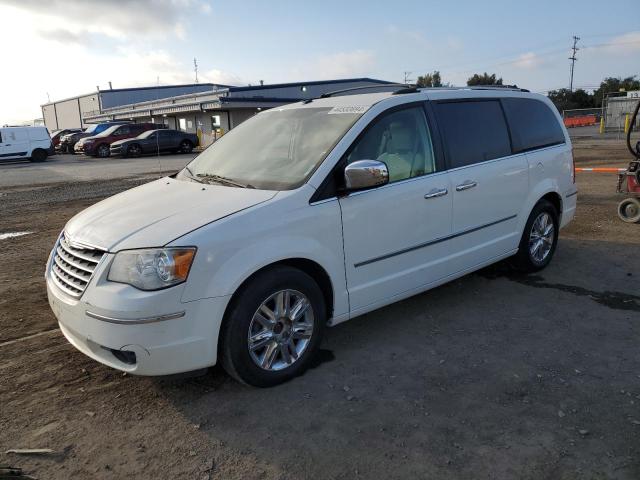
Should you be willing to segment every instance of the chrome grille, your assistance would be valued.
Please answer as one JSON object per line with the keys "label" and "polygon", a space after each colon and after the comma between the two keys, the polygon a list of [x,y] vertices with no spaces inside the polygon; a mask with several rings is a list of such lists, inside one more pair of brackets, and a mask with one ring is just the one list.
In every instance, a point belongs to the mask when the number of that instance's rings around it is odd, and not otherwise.
{"label": "chrome grille", "polygon": [[69,295],[75,298],[79,298],[86,288],[94,272],[105,251],[96,249],[77,246],[70,243],[62,233],[55,249],[51,264],[51,277],[54,283],[62,290]]}

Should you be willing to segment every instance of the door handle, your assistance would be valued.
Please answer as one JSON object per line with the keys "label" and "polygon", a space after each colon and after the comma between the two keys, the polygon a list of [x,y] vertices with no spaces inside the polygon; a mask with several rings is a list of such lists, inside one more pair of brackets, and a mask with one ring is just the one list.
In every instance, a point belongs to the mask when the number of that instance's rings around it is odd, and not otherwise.
{"label": "door handle", "polygon": [[424,195],[425,200],[426,199],[430,199],[439,197],[447,195],[448,191],[445,187],[444,189],[434,189],[432,190],[428,193]]}
{"label": "door handle", "polygon": [[476,186],[477,186],[477,182],[473,181],[465,181],[465,182],[457,186],[456,187],[456,191],[462,191],[470,189]]}

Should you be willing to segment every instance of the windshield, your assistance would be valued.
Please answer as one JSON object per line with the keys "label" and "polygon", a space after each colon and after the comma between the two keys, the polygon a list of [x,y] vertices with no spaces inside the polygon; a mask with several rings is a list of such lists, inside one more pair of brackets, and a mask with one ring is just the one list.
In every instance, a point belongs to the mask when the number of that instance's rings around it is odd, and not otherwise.
{"label": "windshield", "polygon": [[[229,180],[242,185],[250,185],[258,189],[281,190],[288,190],[299,187],[313,172],[335,145],[362,114],[349,112],[343,113],[344,109],[323,108],[311,108],[273,109],[254,116],[229,132],[193,160],[187,167],[190,175],[205,181],[207,177]],[[180,176],[190,176],[183,170]]]}
{"label": "windshield", "polygon": [[158,131],[156,130],[148,130],[139,135],[137,138],[142,139],[148,138],[149,137],[156,132]]}
{"label": "windshield", "polygon": [[100,129],[96,131],[97,135],[95,136],[105,137],[110,135],[115,132],[120,125],[115,125],[109,127],[105,129]]}

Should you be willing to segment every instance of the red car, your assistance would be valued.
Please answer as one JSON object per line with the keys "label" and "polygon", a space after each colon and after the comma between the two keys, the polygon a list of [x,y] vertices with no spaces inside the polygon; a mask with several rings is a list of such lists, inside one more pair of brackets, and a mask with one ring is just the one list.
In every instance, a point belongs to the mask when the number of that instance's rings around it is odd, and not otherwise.
{"label": "red car", "polygon": [[166,128],[166,125],[147,123],[133,124],[135,123],[127,124],[115,125],[94,136],[83,138],[75,144],[74,149],[75,153],[82,153],[92,156],[97,156],[103,158],[110,156],[110,146],[112,142],[130,138],[134,138],[146,131],[150,130]]}
{"label": "red car", "polygon": [[62,129],[53,131],[51,134],[52,143],[53,147],[55,147],[59,145],[62,136],[69,134],[82,132],[83,130],[79,128],[71,128],[69,129]]}

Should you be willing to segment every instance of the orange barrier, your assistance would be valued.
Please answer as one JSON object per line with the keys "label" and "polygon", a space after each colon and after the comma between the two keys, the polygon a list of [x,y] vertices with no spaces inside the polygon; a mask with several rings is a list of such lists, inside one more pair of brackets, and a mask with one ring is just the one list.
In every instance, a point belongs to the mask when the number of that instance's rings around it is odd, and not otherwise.
{"label": "orange barrier", "polygon": [[575,170],[577,172],[589,172],[612,173],[617,173],[622,172],[628,170],[625,168],[603,167],[596,167],[590,168],[580,167],[576,167]]}
{"label": "orange barrier", "polygon": [[589,126],[596,125],[597,120],[595,115],[583,115],[585,116],[568,117],[564,119],[564,123],[567,128],[574,127],[585,126]]}

